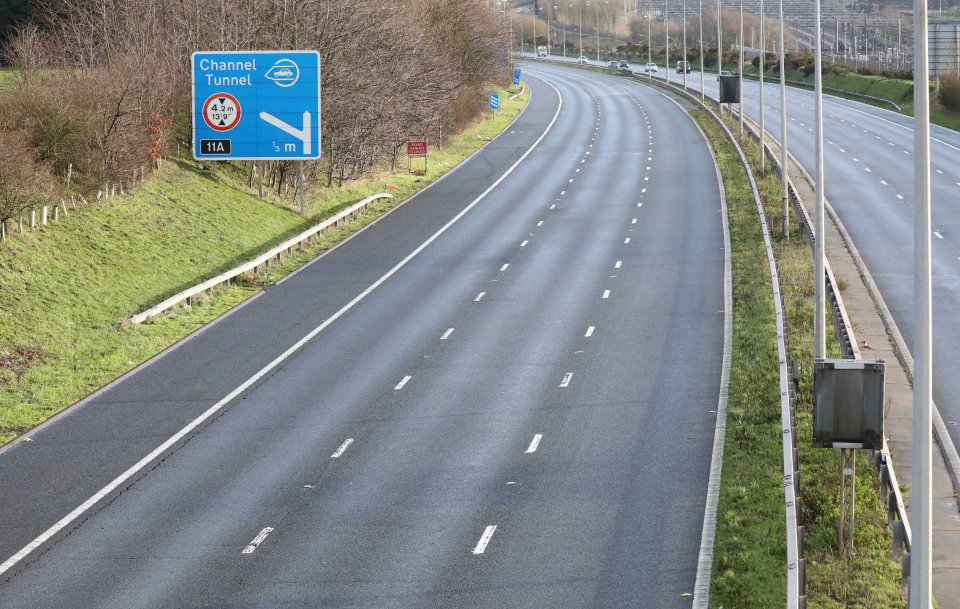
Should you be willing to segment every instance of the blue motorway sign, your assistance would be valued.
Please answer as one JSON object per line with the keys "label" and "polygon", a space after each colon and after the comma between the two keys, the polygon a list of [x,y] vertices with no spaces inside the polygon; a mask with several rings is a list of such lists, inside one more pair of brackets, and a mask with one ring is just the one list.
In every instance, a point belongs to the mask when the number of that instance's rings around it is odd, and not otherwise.
{"label": "blue motorway sign", "polygon": [[522,70],[518,69],[514,71],[513,80],[513,85],[519,85],[521,80],[521,71]]}
{"label": "blue motorway sign", "polygon": [[491,93],[489,96],[489,110],[499,110],[500,103],[499,102],[499,94],[495,93]]}
{"label": "blue motorway sign", "polygon": [[318,51],[243,51],[239,52],[195,52],[192,57],[193,105],[193,150],[195,159],[254,160],[298,159],[302,160],[319,158],[321,152],[320,129],[320,60]]}

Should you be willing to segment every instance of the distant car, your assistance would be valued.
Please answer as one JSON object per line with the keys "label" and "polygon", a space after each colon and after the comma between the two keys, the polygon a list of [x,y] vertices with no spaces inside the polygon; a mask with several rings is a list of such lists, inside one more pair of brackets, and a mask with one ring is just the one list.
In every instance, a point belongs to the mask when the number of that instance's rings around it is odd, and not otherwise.
{"label": "distant car", "polygon": [[676,72],[679,73],[690,73],[691,71],[690,65],[688,61],[677,61]]}
{"label": "distant car", "polygon": [[625,60],[621,60],[619,61],[619,65],[618,67],[622,69],[629,69],[630,67],[627,61]]}
{"label": "distant car", "polygon": [[608,63],[608,67],[609,69],[613,69],[615,70],[619,68],[619,63],[615,60],[610,60]]}
{"label": "distant car", "polygon": [[733,76],[732,72],[725,70],[721,70],[723,71],[720,71],[717,77],[717,81],[718,81],[724,76]]}
{"label": "distant car", "polygon": [[589,59],[581,55],[578,59],[578,64],[585,65],[589,65],[590,62]]}
{"label": "distant car", "polygon": [[540,57],[547,57],[548,53],[547,54],[547,49],[545,46],[541,45],[537,47],[537,56]]}
{"label": "distant car", "polygon": [[656,73],[658,72],[658,68],[656,64],[654,63],[647,63],[644,67],[644,72],[651,73]]}

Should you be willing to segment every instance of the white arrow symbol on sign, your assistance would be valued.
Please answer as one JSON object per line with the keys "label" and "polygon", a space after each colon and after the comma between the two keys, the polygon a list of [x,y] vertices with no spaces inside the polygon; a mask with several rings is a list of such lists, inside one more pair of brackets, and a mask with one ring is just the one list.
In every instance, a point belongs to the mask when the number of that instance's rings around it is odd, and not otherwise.
{"label": "white arrow symbol on sign", "polygon": [[303,142],[303,155],[310,155],[312,151],[311,124],[311,114],[308,110],[303,113],[303,129],[298,129],[266,112],[260,112],[259,117],[268,123],[297,138]]}

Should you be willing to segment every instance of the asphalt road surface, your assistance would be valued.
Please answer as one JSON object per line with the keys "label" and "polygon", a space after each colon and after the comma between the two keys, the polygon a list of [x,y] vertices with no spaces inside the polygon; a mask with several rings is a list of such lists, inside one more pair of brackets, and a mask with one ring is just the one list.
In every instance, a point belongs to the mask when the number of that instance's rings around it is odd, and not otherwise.
{"label": "asphalt road surface", "polygon": [[[707,144],[691,119],[661,93],[638,84],[559,67],[530,67],[526,79],[534,92],[531,105],[506,133],[444,179],[287,280],[0,454],[0,561],[0,608],[567,607],[687,607],[694,584],[720,387],[725,312],[723,232],[720,189]],[[129,469],[130,473],[90,509],[68,515]],[[152,458],[150,453],[206,412],[210,415]],[[16,554],[46,532],[52,535],[35,550]]]}
{"label": "asphalt road surface", "polygon": [[[855,101],[824,96],[824,161],[825,193],[855,243],[909,347],[913,345],[915,329],[914,276],[915,167],[913,118]],[[954,372],[960,368],[960,205],[960,133],[932,124],[931,154],[934,386],[934,400],[946,423],[955,446],[960,446],[960,375]],[[788,149],[812,175],[815,167],[815,132],[814,92],[788,87]],[[764,90],[765,122],[767,132],[779,139],[781,129],[779,79],[767,77]],[[759,83],[748,80],[744,82],[744,108],[747,115],[759,121]],[[715,97],[719,94],[715,74],[706,74],[704,81],[706,94]],[[700,76],[698,71],[688,75],[687,85],[699,92]],[[670,82],[682,82],[682,75],[673,73]],[[868,349],[862,356],[871,357]]]}

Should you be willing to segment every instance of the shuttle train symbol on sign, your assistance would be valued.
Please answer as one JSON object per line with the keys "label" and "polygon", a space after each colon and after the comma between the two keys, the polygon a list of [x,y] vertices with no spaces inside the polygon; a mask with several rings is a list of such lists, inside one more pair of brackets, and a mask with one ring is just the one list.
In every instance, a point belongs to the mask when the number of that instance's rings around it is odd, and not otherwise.
{"label": "shuttle train symbol on sign", "polygon": [[299,79],[299,68],[296,63],[288,59],[280,59],[266,72],[265,77],[281,87],[292,87]]}

